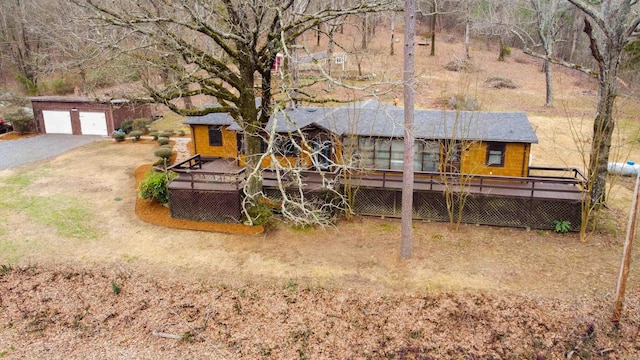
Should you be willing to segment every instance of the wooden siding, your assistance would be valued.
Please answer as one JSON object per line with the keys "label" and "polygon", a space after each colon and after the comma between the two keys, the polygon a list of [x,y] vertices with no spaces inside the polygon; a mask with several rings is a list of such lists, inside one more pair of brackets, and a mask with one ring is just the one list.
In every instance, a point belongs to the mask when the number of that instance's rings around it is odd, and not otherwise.
{"label": "wooden siding", "polygon": [[80,112],[91,112],[104,113],[107,127],[107,133],[110,134],[121,126],[122,121],[129,119],[140,118],[150,118],[152,114],[152,106],[149,104],[135,104],[131,103],[121,104],[114,104],[107,102],[99,102],[82,99],[59,97],[36,97],[32,99],[32,107],[34,112],[35,122],[35,131],[39,133],[46,133],[43,115],[43,110],[69,112],[71,120],[72,133],[75,135],[82,135],[82,130],[80,120]]}
{"label": "wooden siding", "polygon": [[487,152],[487,143],[481,142],[473,142],[464,149],[462,156],[461,172],[466,174],[483,175],[508,176],[519,177],[527,176],[528,172],[528,168],[530,145],[522,143],[506,143],[503,166],[486,166]]}
{"label": "wooden siding", "polygon": [[[462,144],[461,165],[461,173],[466,174],[523,177],[528,176],[528,168],[530,148],[530,144],[520,143],[505,143],[504,166],[487,166],[487,143],[481,142],[473,142],[469,144]],[[222,126],[223,146],[209,146],[208,125],[191,125],[192,133],[192,140],[194,144],[194,152],[206,157],[218,157],[230,159],[238,159],[238,166],[245,166],[245,155],[237,155],[237,140],[235,132],[227,130],[227,126]],[[282,167],[295,167],[300,166],[308,168],[312,166],[312,162],[308,154],[304,153],[297,157],[277,157],[278,161]],[[342,142],[334,143],[334,153],[332,161],[342,165]],[[272,168],[272,159],[267,156],[260,165],[264,168]]]}
{"label": "wooden siding", "polygon": [[[237,155],[237,138],[235,132],[227,130],[228,126],[222,126],[222,146],[210,146],[209,143],[208,125],[191,125],[192,140],[194,144],[193,150],[194,154],[197,153],[205,157],[218,157],[230,159],[238,159],[238,166],[245,166],[245,155]],[[310,167],[312,163],[307,154],[303,154],[299,157],[284,157],[278,156],[277,159],[281,166],[286,167],[292,167],[303,166]],[[264,168],[272,168],[272,159],[268,157],[263,160],[261,166]]]}
{"label": "wooden siding", "polygon": [[128,103],[113,108],[112,112],[113,114],[113,122],[115,129],[120,128],[123,121],[127,120],[143,118],[150,119],[153,117],[153,110],[151,104],[140,104]]}
{"label": "wooden siding", "polygon": [[206,157],[218,157],[232,159],[237,158],[237,140],[235,132],[227,130],[228,126],[222,126],[222,146],[209,146],[209,140],[208,125],[191,125],[192,139],[194,146],[194,152]]}

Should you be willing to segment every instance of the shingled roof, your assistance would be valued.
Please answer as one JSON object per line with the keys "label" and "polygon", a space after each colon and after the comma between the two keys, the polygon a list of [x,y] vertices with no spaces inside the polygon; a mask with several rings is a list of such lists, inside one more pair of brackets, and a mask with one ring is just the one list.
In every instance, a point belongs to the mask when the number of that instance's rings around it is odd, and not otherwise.
{"label": "shingled roof", "polygon": [[[404,109],[375,100],[367,100],[340,107],[331,108],[317,107],[302,107],[275,112],[265,129],[269,133],[274,126],[277,133],[290,133],[309,126],[319,126],[339,135],[347,135],[403,138]],[[428,110],[416,110],[414,124],[416,138],[429,139],[460,139],[478,141],[538,143],[538,139],[525,113],[521,112],[483,112]],[[219,125],[230,125],[229,130],[240,131],[242,130],[227,113],[215,113],[197,117],[189,117],[184,124]]]}

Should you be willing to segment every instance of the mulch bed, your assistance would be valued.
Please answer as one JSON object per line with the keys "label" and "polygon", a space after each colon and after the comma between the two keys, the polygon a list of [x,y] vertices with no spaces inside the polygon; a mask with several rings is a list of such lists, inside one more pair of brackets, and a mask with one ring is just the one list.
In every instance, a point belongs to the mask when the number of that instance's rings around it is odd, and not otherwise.
{"label": "mulch bed", "polygon": [[17,132],[13,131],[13,132],[6,133],[4,134],[0,134],[0,141],[5,140],[15,140],[25,138],[33,137],[38,135],[40,134],[34,133],[30,133],[20,134]]}
{"label": "mulch bed", "polygon": [[[137,197],[136,202],[135,211],[139,218],[146,222],[161,226],[172,228],[190,230],[216,232],[243,235],[256,235],[264,232],[263,226],[249,226],[241,224],[230,224],[194,221],[171,218],[169,208],[158,203],[152,200],[147,200]],[[139,166],[135,171],[136,185],[143,179],[145,174],[151,169],[151,164]]]}

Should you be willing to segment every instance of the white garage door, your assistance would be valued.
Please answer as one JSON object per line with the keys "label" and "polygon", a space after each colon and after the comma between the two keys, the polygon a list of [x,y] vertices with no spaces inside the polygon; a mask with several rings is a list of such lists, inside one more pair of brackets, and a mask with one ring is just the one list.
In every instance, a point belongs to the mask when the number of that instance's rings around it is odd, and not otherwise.
{"label": "white garage door", "polygon": [[66,111],[57,111],[43,110],[43,116],[45,127],[46,133],[55,134],[72,134],[71,116],[70,112]]}
{"label": "white garage door", "polygon": [[106,118],[106,114],[97,112],[80,112],[79,116],[81,127],[81,131],[83,135],[108,135],[107,125]]}

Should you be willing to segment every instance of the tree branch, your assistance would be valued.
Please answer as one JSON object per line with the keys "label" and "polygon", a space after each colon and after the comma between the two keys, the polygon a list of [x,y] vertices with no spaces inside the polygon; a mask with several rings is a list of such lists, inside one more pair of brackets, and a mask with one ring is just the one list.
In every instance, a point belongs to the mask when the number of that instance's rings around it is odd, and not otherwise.
{"label": "tree branch", "polygon": [[578,64],[570,63],[560,59],[550,57],[546,55],[535,52],[527,48],[522,50],[522,52],[530,56],[550,61],[551,63],[563,66],[572,69],[582,72],[592,77],[598,77],[599,72],[582,66]]}

